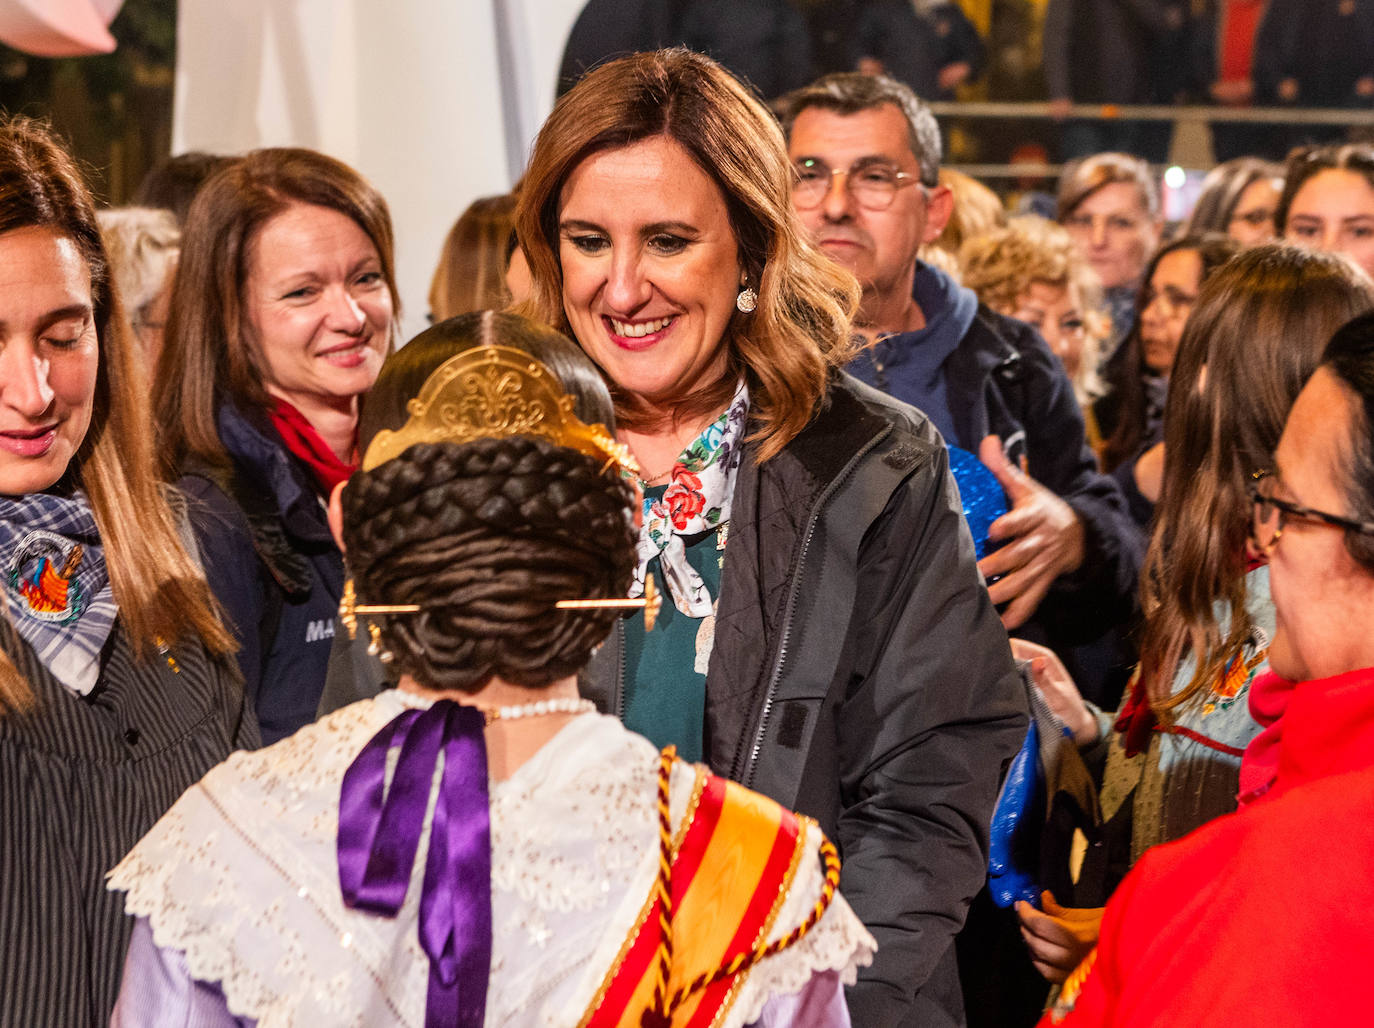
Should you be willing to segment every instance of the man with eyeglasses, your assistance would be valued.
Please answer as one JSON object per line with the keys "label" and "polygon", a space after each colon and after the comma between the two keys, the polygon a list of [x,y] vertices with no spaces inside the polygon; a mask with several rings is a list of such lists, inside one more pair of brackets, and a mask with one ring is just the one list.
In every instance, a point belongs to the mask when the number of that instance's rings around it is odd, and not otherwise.
{"label": "man with eyeglasses", "polygon": [[[1106,709],[1114,709],[1132,659],[1118,631],[1136,616],[1136,580],[1145,542],[1115,483],[1098,472],[1069,378],[1042,339],[1029,326],[991,311],[945,273],[918,260],[919,247],[938,238],[953,212],[953,196],[939,181],[940,138],[933,114],[906,86],[886,77],[840,72],[783,97],[778,106],[796,175],[792,204],[815,245],[855,274],[863,289],[856,325],[868,343],[847,369],[853,376],[926,412],[948,443],[977,454],[1001,481],[1013,509],[993,525],[989,539],[999,546],[979,563],[1008,631],[1056,650],[1084,692]],[[973,986],[975,968],[962,968],[966,999],[1006,998],[1008,982]],[[1026,960],[1025,995],[1045,987]],[[1003,1007],[985,1011],[982,1023],[1005,1023]]]}

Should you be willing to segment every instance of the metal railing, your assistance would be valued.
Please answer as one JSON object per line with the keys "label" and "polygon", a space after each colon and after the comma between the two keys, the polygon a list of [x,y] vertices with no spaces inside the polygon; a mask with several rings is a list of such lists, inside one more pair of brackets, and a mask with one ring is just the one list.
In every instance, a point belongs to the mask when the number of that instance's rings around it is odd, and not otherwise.
{"label": "metal railing", "polygon": [[1283,124],[1314,124],[1347,126],[1374,125],[1374,107],[1362,109],[1263,107],[1238,107],[1211,105],[1072,104],[1065,111],[1045,102],[976,101],[972,102],[933,102],[928,105],[937,116],[972,118],[1078,119],[1116,121],[1169,121]]}

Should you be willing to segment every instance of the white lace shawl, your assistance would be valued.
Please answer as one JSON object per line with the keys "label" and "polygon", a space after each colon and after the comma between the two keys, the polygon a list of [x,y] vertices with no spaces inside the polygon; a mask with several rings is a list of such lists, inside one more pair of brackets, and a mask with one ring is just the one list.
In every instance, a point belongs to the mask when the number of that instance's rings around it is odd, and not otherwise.
{"label": "white lace shawl", "polygon": [[[392,691],[344,708],[266,750],[236,754],[187,792],[109,876],[109,888],[127,891],[127,911],[149,918],[157,945],[183,952],[194,978],[221,984],[232,1013],[257,1019],[261,1028],[390,1024],[423,1028],[428,966],[416,929],[427,828],[400,916],[392,920],[349,910],[342,903],[336,869],[338,802],[343,773],[368,740],[407,706],[426,706],[428,700]],[[658,758],[653,746],[611,718],[587,714],[574,719],[507,781],[491,783],[493,952],[486,1021],[490,1026],[575,1026],[595,996],[652,888],[657,863],[656,780]],[[770,995],[796,993],[818,972],[838,969],[849,983],[877,945],[838,895],[819,925],[797,945],[759,964],[748,976],[719,1028],[738,1028],[756,1019]],[[804,860],[771,934],[778,938],[804,919],[819,894],[822,875],[820,860]],[[692,769],[679,765],[671,781],[674,818],[683,817],[692,787]],[[806,844],[816,853],[821,833],[808,821]]]}

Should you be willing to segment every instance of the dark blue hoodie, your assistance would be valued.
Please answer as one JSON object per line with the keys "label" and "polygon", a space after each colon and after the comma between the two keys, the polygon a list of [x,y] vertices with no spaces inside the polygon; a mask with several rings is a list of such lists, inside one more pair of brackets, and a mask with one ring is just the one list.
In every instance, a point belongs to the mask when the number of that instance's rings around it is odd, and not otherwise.
{"label": "dark blue hoodie", "polygon": [[190,501],[190,513],[210,589],[221,605],[240,647],[237,659],[259,719],[264,744],[272,744],[313,720],[325,679],[343,583],[342,557],[330,533],[322,501],[308,472],[290,455],[270,426],[256,424],[227,404],[217,412],[220,438],[233,461],[233,470],[189,468],[178,484]]}
{"label": "dark blue hoodie", "polygon": [[884,336],[858,354],[845,370],[867,384],[918,408],[928,416],[947,440],[976,453],[977,441],[960,440],[948,403],[945,364],[970,329],[978,310],[976,295],[936,268],[918,262],[913,289],[913,297],[926,319],[925,327],[916,331]]}

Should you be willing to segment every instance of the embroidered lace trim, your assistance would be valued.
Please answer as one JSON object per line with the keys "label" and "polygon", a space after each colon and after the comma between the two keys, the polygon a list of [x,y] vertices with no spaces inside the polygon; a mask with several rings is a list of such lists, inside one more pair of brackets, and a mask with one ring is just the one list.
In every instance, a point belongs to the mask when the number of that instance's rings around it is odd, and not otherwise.
{"label": "embroidered lace trim", "polygon": [[[194,978],[220,983],[234,1015],[257,1018],[260,1027],[389,1024],[423,1028],[428,965],[414,929],[428,838],[425,831],[401,916],[391,921],[344,908],[335,870],[338,792],[343,773],[366,741],[406,706],[422,706],[428,701],[393,691],[340,710],[270,749],[234,755],[186,794],[109,876],[109,888],[127,891],[127,910],[150,920],[157,946],[181,951]],[[486,1024],[548,1027],[577,1023],[633,925],[657,870],[656,751],[612,719],[587,714],[574,720],[508,781],[491,784],[494,942]],[[876,945],[840,897],[803,942],[752,969],[722,1025],[735,1028],[756,1019],[770,994],[799,992],[817,971],[841,969],[848,983],[869,959]],[[822,873],[818,857],[805,858],[772,932],[777,938],[801,922],[819,894]],[[671,800],[675,818],[685,815],[694,769],[682,764],[674,771]],[[807,847],[815,853],[819,830],[808,824]]]}
{"label": "embroidered lace trim", "polygon": [[[737,999],[721,1024],[722,1028],[740,1028],[758,1020],[767,1001],[775,995],[788,995],[800,992],[816,973],[838,970],[845,985],[854,985],[859,968],[870,965],[878,945],[841,895],[837,894],[817,925],[795,945],[755,966],[739,987]],[[807,918],[820,894],[825,873],[818,854],[822,832],[812,821],[805,824],[805,854],[785,901],[768,937],[770,941],[781,938]]]}

